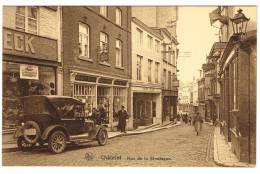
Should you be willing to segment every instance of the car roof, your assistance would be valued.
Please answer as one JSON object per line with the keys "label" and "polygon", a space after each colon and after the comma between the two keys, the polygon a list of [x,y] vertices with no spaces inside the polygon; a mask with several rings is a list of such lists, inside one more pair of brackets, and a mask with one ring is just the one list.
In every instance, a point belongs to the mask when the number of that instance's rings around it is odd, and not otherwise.
{"label": "car roof", "polygon": [[83,104],[80,100],[72,97],[67,96],[53,95],[33,95],[29,96],[21,97],[22,98],[28,98],[26,99],[30,98],[34,99],[32,98],[40,98],[38,97],[46,98],[51,102],[60,101],[58,100],[63,101],[61,100],[71,101],[75,102],[79,104]]}

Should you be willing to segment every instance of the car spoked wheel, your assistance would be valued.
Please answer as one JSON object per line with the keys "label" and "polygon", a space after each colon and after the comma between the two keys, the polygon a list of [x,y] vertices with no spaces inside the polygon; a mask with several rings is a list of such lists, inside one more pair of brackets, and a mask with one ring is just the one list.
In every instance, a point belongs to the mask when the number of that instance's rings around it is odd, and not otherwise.
{"label": "car spoked wheel", "polygon": [[28,143],[24,138],[22,135],[21,137],[20,137],[17,139],[17,143],[18,149],[25,152],[28,151],[32,150],[32,149],[35,144]]}
{"label": "car spoked wheel", "polygon": [[54,132],[50,135],[48,145],[50,150],[54,153],[61,153],[65,150],[66,146],[66,135],[61,131],[56,131]]}
{"label": "car spoked wheel", "polygon": [[102,146],[107,144],[108,135],[106,130],[102,129],[101,129],[98,134],[97,137],[97,138],[99,145],[103,145]]}

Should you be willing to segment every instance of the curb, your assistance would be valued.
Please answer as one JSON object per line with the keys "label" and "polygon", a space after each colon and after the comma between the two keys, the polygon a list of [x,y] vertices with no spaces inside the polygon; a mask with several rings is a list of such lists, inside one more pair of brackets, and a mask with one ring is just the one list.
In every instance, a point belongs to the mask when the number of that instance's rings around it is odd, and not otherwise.
{"label": "curb", "polygon": [[[110,139],[118,137],[128,136],[133,135],[137,135],[147,133],[156,131],[164,129],[166,129],[177,126],[182,125],[180,124],[171,124],[173,125],[168,125],[160,127],[161,128],[156,128],[149,130],[144,130],[136,132],[132,132],[123,134],[120,134],[110,137],[107,138]],[[14,152],[18,151],[18,147],[3,148],[2,146],[2,153]]]}
{"label": "curb", "polygon": [[156,131],[164,129],[166,129],[177,126],[182,125],[180,124],[174,124],[172,125],[168,126],[170,125],[159,127],[161,128],[156,128],[149,130],[142,131],[136,132],[127,133],[123,134],[119,134],[108,138],[111,139],[117,137],[121,137],[125,136],[136,135],[147,133]]}
{"label": "curb", "polygon": [[217,127],[215,127],[214,132],[214,161],[216,165],[223,167],[242,167],[240,168],[245,167],[255,167],[255,165],[253,165],[245,163],[239,162],[240,163],[235,163],[229,162],[231,163],[221,161],[219,158],[218,153],[218,148],[216,135],[215,131],[216,132]]}

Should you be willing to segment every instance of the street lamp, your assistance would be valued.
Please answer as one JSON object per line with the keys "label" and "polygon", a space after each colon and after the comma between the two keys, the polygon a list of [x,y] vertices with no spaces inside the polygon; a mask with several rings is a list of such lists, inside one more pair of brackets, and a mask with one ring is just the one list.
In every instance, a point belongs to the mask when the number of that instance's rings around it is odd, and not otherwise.
{"label": "street lamp", "polygon": [[246,17],[242,11],[244,10],[240,9],[238,11],[237,9],[237,14],[235,14],[233,18],[229,19],[231,20],[233,29],[234,35],[239,37],[240,40],[246,33],[247,27],[248,22],[250,19]]}

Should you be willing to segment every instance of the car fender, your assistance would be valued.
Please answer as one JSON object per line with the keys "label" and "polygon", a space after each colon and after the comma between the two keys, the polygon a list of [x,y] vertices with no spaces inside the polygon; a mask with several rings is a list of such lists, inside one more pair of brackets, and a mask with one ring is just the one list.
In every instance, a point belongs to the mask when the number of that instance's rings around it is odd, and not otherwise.
{"label": "car fender", "polygon": [[51,132],[55,129],[58,129],[64,131],[64,132],[66,135],[69,142],[69,134],[65,127],[60,125],[52,125],[48,127],[44,130],[44,131],[41,137],[42,140],[46,140]]}
{"label": "car fender", "polygon": [[23,136],[23,128],[24,127],[21,126],[17,127],[17,128],[13,136],[14,139],[18,138],[22,136]]}
{"label": "car fender", "polygon": [[100,130],[103,129],[107,131],[105,126],[101,125],[99,125],[95,127],[95,130],[94,128],[91,132],[90,130],[89,137],[89,139],[96,139],[96,137]]}

